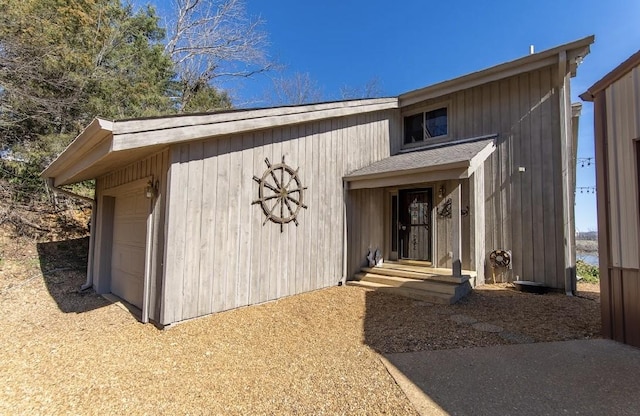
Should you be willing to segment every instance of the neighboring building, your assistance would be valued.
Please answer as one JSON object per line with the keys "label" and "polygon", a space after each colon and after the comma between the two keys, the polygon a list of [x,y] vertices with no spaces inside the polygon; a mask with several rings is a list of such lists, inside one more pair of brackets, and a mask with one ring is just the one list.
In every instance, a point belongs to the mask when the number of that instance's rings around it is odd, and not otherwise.
{"label": "neighboring building", "polygon": [[596,182],[597,187],[599,258],[603,336],[640,347],[640,207],[639,202],[640,184],[640,50],[601,79],[580,96],[584,100],[594,102]]}
{"label": "neighboring building", "polygon": [[487,256],[497,248],[511,251],[511,269],[498,271],[503,278],[535,281],[571,293],[575,288],[575,264],[573,204],[577,115],[570,103],[570,80],[594,39],[590,37],[393,98],[358,100],[295,106],[115,121],[95,119],[43,173],[55,187],[95,177],[96,195],[88,279],[99,293],[111,292],[142,309],[142,321],[152,320],[162,325],[342,283],[353,278],[367,262],[366,255],[377,250],[388,263],[400,259],[421,260],[410,267],[432,266],[434,273],[447,269],[447,276],[436,279],[457,285],[444,299],[454,301],[465,293],[461,286],[480,285],[493,274]]}

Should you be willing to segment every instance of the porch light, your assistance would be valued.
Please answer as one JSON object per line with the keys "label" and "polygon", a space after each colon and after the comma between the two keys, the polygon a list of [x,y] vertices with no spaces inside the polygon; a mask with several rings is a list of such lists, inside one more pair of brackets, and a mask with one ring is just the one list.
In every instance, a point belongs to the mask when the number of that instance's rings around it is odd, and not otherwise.
{"label": "porch light", "polygon": [[151,199],[156,197],[158,193],[158,188],[159,184],[157,180],[156,180],[154,184],[153,179],[150,179],[147,184],[145,188],[145,194],[146,198]]}
{"label": "porch light", "polygon": [[446,189],[445,185],[441,185],[438,191],[438,197],[443,199],[446,194]]}

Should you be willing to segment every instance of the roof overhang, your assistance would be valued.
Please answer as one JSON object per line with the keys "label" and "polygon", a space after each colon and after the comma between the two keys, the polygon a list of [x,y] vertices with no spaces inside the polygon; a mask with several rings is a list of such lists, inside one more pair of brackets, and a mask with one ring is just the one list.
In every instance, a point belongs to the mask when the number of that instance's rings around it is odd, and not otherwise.
{"label": "roof overhang", "polygon": [[[78,182],[85,179],[90,179],[82,176],[83,171],[104,159],[111,151],[113,139],[113,122],[97,118],[89,124],[45,170],[41,173],[41,177],[53,179],[54,186],[58,186],[70,183]],[[75,180],[79,175],[80,179]]]}
{"label": "roof overhang", "polygon": [[399,96],[399,107],[404,107],[433,98],[439,97],[459,91],[517,75],[556,64],[562,59],[567,59],[571,75],[575,76],[577,67],[582,60],[590,51],[590,46],[595,40],[595,36],[589,36],[582,39],[527,56],[483,70],[405,93]]}
{"label": "roof overhang", "polygon": [[397,108],[397,98],[383,98],[379,99],[354,100],[306,105],[249,110],[241,110],[213,113],[112,121],[95,118],[76,139],[41,173],[42,177],[51,179],[55,186],[59,186],[95,178],[113,170],[127,165],[161,150],[172,144],[244,133],[294,124]]}
{"label": "roof overhang", "polygon": [[593,101],[598,94],[620,79],[636,67],[640,65],[640,50],[634,54],[603,77],[589,88],[584,93],[579,96],[583,101]]}
{"label": "roof overhang", "polygon": [[440,146],[398,154],[373,163],[342,178],[348,183],[348,189],[356,189],[390,187],[424,183],[447,180],[458,180],[468,178],[475,172],[494,151],[496,147],[495,141],[497,134],[455,142]]}

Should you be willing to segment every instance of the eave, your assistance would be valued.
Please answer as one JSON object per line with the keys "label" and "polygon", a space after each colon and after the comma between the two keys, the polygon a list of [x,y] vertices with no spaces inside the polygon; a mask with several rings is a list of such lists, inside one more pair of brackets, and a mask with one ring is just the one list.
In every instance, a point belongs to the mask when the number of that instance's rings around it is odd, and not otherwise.
{"label": "eave", "polygon": [[110,171],[127,165],[161,150],[173,144],[245,133],[265,129],[352,115],[397,108],[397,98],[376,99],[354,100],[306,105],[249,110],[236,110],[214,113],[147,118],[117,121],[112,122],[98,118],[94,119],[85,129],[40,175],[45,178],[52,178],[55,187],[98,177]]}
{"label": "eave", "polygon": [[498,135],[490,135],[417,151],[398,154],[373,163],[346,176],[342,179],[348,184],[349,189],[376,188],[448,180],[456,180],[469,178],[496,149],[495,140]]}
{"label": "eave", "polygon": [[50,163],[40,176],[44,178],[54,178],[54,186],[59,186],[80,181],[89,178],[75,179],[78,175],[82,176],[81,172],[88,167],[105,158],[110,152],[112,147],[113,137],[112,133],[113,127],[113,122],[104,119],[96,118],[78,135],[56,159]]}
{"label": "eave", "polygon": [[443,96],[463,90],[542,68],[558,63],[560,52],[567,51],[567,58],[571,75],[575,76],[577,66],[582,58],[590,52],[590,46],[596,38],[592,35],[579,40],[495,66],[459,77],[405,93],[399,96],[399,107],[405,107],[426,100]]}
{"label": "eave", "polygon": [[211,138],[233,134],[243,133],[301,123],[317,121],[330,118],[339,117],[397,108],[397,98],[383,98],[379,99],[356,100],[300,106],[284,107],[229,112],[225,113],[197,115],[178,117],[169,117],[158,119],[136,120],[117,122],[114,131],[115,138],[114,145],[114,151],[120,151],[145,146],[151,140],[153,144],[162,144],[166,145],[205,138]]}
{"label": "eave", "polygon": [[597,95],[624,76],[636,67],[640,65],[640,50],[634,54],[603,77],[589,88],[584,93],[579,96],[583,101],[593,101]]}

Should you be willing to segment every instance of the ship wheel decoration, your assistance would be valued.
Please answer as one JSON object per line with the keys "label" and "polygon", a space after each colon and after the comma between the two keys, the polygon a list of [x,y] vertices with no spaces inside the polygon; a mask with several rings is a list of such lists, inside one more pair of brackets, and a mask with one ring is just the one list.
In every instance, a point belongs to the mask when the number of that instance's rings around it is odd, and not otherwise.
{"label": "ship wheel decoration", "polygon": [[259,185],[258,199],[251,204],[260,204],[266,216],[263,226],[269,221],[279,224],[282,233],[284,224],[293,221],[297,227],[298,223],[296,218],[301,208],[308,208],[303,202],[304,191],[308,187],[303,187],[298,174],[299,168],[295,170],[285,163],[285,158],[283,155],[282,163],[271,165],[269,159],[265,158],[267,169],[261,178],[254,176],[253,178]]}

